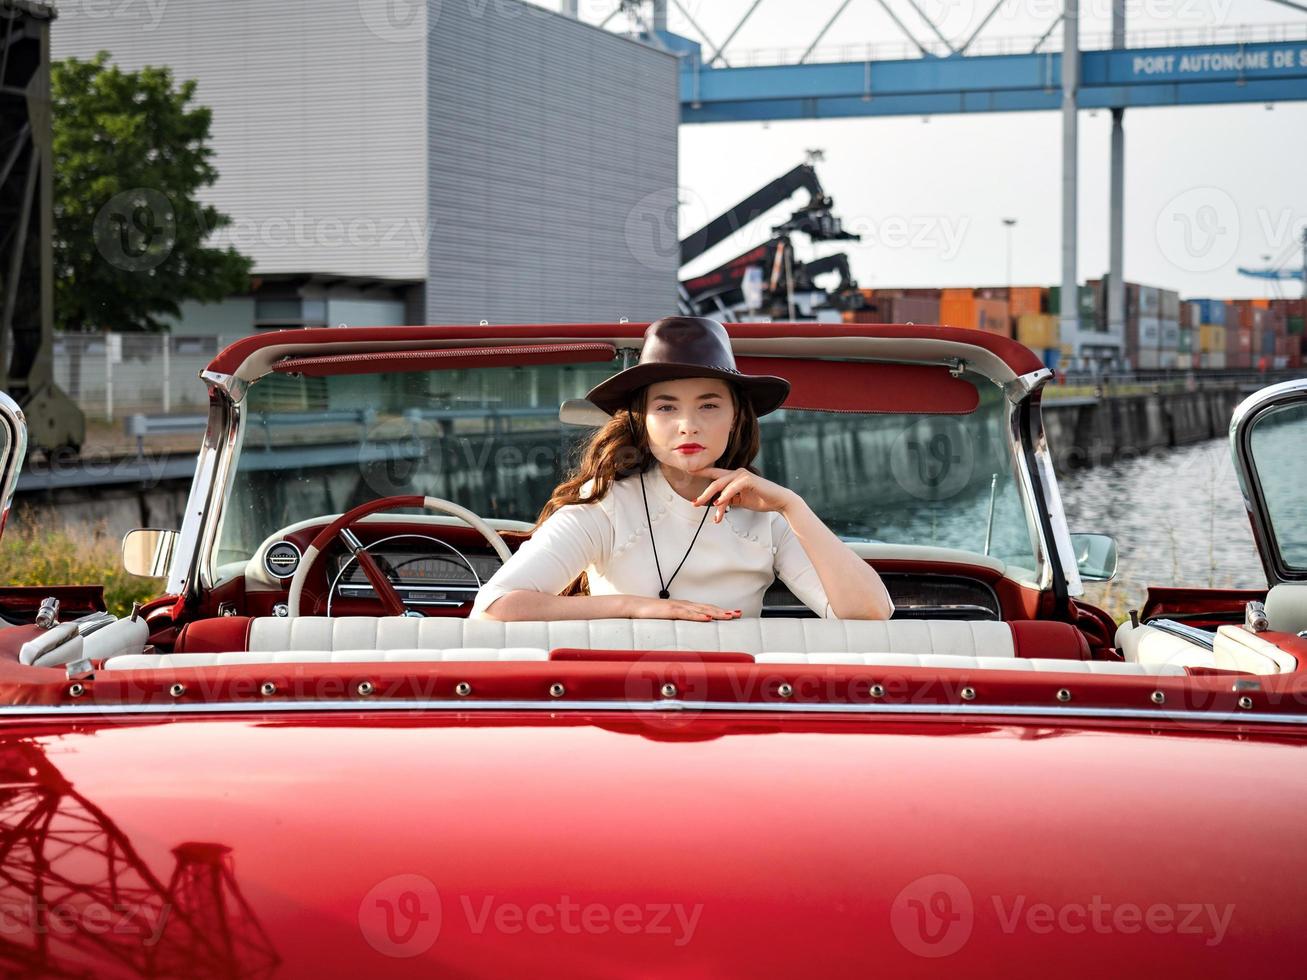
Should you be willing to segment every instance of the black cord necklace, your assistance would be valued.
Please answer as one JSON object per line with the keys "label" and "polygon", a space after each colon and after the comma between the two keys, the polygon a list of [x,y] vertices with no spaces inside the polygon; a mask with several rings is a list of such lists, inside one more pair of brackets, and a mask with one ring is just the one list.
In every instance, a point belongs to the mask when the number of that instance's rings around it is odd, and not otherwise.
{"label": "black cord necklace", "polygon": [[684,556],[671,577],[664,584],[653,534],[642,469],[640,473],[640,480],[647,520],[650,532],[650,538],[661,588],[658,596],[663,599],[670,599],[669,586],[679,572],[695,543],[712,506],[707,506],[700,524]]}

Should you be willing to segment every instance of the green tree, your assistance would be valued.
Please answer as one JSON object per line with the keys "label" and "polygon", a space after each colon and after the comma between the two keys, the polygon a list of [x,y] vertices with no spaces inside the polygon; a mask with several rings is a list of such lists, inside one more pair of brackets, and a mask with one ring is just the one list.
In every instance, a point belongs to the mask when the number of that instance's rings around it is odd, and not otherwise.
{"label": "green tree", "polygon": [[86,62],[73,58],[52,64],[52,91],[55,324],[65,330],[161,331],[167,328],[160,315],[180,316],[180,300],[216,301],[247,289],[252,261],[233,249],[205,247],[205,239],[232,219],[197,200],[197,192],[217,181],[209,140],[212,113],[208,108],[191,104],[197,84],[191,79],[174,88],[170,69],[151,67],[128,73],[108,64],[108,51]]}

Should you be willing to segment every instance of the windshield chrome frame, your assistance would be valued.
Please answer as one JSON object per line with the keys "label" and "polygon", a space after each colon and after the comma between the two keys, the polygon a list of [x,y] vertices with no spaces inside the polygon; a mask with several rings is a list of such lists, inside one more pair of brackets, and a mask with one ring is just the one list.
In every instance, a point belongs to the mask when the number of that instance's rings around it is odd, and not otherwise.
{"label": "windshield chrome frame", "polygon": [[229,493],[229,485],[237,451],[241,441],[243,386],[233,393],[218,377],[206,373],[202,376],[209,386],[210,402],[208,422],[197,460],[196,473],[188,499],[173,563],[167,581],[166,589],[169,594],[191,597],[214,586],[211,557]]}
{"label": "windshield chrome frame", "polygon": [[1285,582],[1299,582],[1307,580],[1307,570],[1292,568],[1285,562],[1273,530],[1251,450],[1251,434],[1255,423],[1267,413],[1292,404],[1307,402],[1307,377],[1274,384],[1253,393],[1237,405],[1232,415],[1229,431],[1232,457],[1245,509],[1249,515],[1254,540],[1269,586]]}
{"label": "windshield chrome frame", "polygon": [[[1031,372],[1003,385],[971,367],[976,376],[1002,388],[1007,406],[1006,427],[1015,482],[1033,538],[1035,579],[1016,578],[1012,579],[1045,592],[1054,586],[1053,561],[1058,562],[1070,596],[1084,594],[1045,436],[1040,409],[1042,387],[1053,375],[1046,368]],[[166,590],[172,594],[194,596],[215,586],[212,558],[231,492],[245,420],[243,404],[251,383],[206,371],[202,376],[210,390],[209,418]],[[1033,453],[1027,455],[1021,432],[1023,416],[1027,416]],[[950,358],[944,365],[959,374],[970,366]],[[1038,480],[1031,474],[1031,457],[1038,470]],[[1052,531],[1052,542],[1045,528],[1045,516]]]}
{"label": "windshield chrome frame", "polygon": [[[1004,387],[1008,400],[1008,434],[1015,472],[1027,519],[1033,523],[1036,569],[1036,580],[1030,583],[1042,592],[1052,590],[1056,584],[1055,565],[1059,568],[1069,597],[1083,595],[1083,587],[1074,558],[1066,517],[1042,420],[1042,389],[1053,374],[1048,369],[1041,369],[1018,378]],[[1027,437],[1031,450],[1026,452]]]}
{"label": "windshield chrome frame", "polygon": [[0,460],[0,537],[4,531],[16,491],[18,479],[26,457],[27,447],[27,429],[25,416],[18,404],[4,392],[0,392],[0,423],[12,432],[13,443]]}

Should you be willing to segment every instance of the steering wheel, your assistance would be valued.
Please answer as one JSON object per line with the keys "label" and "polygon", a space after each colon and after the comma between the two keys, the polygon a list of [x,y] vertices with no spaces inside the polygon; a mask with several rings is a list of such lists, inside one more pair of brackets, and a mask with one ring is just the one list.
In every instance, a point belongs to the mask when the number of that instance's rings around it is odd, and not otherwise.
{"label": "steering wheel", "polygon": [[311,542],[291,580],[287,605],[287,615],[292,618],[300,616],[305,583],[322,556],[324,550],[337,536],[342,537],[378,596],[388,615],[405,615],[405,607],[393,585],[371,555],[359,542],[351,529],[364,517],[379,511],[403,508],[417,508],[450,514],[461,519],[481,534],[505,563],[511,558],[511,552],[499,534],[474,512],[443,498],[415,495],[385,497],[353,508],[324,528]]}

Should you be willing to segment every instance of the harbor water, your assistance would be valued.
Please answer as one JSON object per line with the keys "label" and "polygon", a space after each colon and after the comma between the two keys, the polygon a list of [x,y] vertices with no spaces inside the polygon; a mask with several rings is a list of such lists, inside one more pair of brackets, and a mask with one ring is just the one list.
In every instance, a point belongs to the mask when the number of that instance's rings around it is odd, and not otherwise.
{"label": "harbor water", "polygon": [[1099,602],[1115,614],[1141,606],[1148,585],[1181,585],[1197,587],[1266,588],[1266,582],[1242,501],[1227,439],[1214,439],[1182,447],[1153,451],[1128,460],[1066,474],[1058,480],[1071,531],[1110,533],[1117,541],[1119,553],[1118,580],[1104,584],[1086,583],[1086,599]]}

